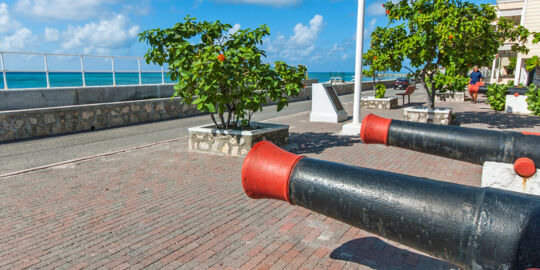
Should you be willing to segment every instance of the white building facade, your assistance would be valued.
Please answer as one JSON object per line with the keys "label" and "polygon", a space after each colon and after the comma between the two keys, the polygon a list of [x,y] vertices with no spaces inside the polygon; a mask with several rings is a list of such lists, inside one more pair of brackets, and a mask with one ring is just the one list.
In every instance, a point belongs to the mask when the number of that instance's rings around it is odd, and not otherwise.
{"label": "white building facade", "polygon": [[[531,80],[530,72],[525,69],[526,60],[536,55],[540,55],[540,44],[532,44],[532,35],[527,46],[530,51],[526,54],[516,53],[511,51],[511,43],[503,45],[499,50],[498,57],[495,58],[492,65],[491,79],[491,83],[506,83],[510,80],[514,80],[515,85],[522,84],[527,85]],[[540,32],[540,0],[497,0],[498,16],[507,18],[525,27],[531,32]],[[510,68],[513,57],[515,60],[515,68]]]}

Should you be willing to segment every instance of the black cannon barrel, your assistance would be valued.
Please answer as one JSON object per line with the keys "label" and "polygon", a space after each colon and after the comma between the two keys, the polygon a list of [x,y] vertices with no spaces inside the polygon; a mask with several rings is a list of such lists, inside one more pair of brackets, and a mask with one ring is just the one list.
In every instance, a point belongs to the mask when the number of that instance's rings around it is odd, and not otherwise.
{"label": "black cannon barrel", "polygon": [[525,133],[468,128],[453,126],[429,124],[388,119],[371,114],[365,117],[362,122],[361,138],[366,143],[379,143],[450,158],[482,165],[486,161],[513,163],[523,157],[530,161],[525,168],[527,172],[534,174],[535,167],[540,165],[540,136],[531,135]]}
{"label": "black cannon barrel", "polygon": [[467,269],[523,269],[540,266],[540,197],[536,196],[489,188],[480,188],[455,184],[318,160],[292,154],[281,149],[269,142],[263,141],[254,146],[245,159],[242,170],[242,184],[247,195],[252,198],[268,198],[284,200],[294,205],[298,205],[424,252]]}

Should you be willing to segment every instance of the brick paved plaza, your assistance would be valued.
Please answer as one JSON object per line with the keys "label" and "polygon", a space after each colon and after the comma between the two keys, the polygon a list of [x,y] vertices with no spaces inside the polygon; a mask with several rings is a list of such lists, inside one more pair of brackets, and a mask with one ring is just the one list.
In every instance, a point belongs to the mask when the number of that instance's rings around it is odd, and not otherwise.
{"label": "brick paved plaza", "polygon": [[[301,208],[279,201],[249,199],[243,192],[240,175],[243,159],[221,157],[187,152],[187,137],[113,154],[36,170],[0,178],[1,187],[0,194],[0,269],[98,269],[163,269],[185,268],[194,269],[299,269],[455,269],[455,267],[403,246]],[[290,151],[315,158],[475,186],[480,184],[481,166],[385,146],[363,144],[358,137],[338,137],[342,124],[309,123],[309,111],[274,119],[269,122],[291,125]],[[453,107],[463,126],[472,127],[534,131],[540,132],[540,118],[510,115],[491,111],[486,104],[467,103],[439,103],[440,107]],[[390,111],[363,111],[363,115],[373,112],[383,116],[401,119],[402,109]],[[420,93],[411,100],[416,105],[423,97]],[[349,103],[344,105],[350,114],[353,105]]]}

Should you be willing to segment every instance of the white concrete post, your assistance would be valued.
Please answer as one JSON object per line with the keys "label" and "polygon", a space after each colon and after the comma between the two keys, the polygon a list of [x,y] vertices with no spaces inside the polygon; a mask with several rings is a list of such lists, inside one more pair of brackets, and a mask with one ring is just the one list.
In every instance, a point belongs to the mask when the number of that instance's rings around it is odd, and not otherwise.
{"label": "white concrete post", "polygon": [[501,57],[496,58],[498,59],[498,64],[496,77],[496,81],[498,84],[499,80],[501,67]]}
{"label": "white concrete post", "polygon": [[83,55],[80,55],[80,62],[81,68],[82,82],[82,86],[85,87],[86,87],[85,74],[84,64]]}
{"label": "white concrete post", "polygon": [[356,35],[356,47],[355,70],[355,83],[354,87],[353,108],[353,118],[352,123],[344,125],[341,132],[342,135],[359,136],[361,127],[360,122],[361,94],[362,86],[362,56],[363,52],[364,30],[364,22],[365,4],[365,0],[358,0],[357,28]]}
{"label": "white concrete post", "polygon": [[44,60],[44,65],[46,76],[46,80],[47,88],[50,88],[50,83],[49,72],[47,60],[47,55],[45,54],[43,54]]}
{"label": "white concrete post", "polygon": [[165,79],[164,68],[165,67],[161,66],[161,70],[162,84],[165,84]]}
{"label": "white concrete post", "polygon": [[522,59],[521,55],[518,54],[516,61],[515,71],[515,75],[514,80],[516,87],[520,82],[521,73],[522,67]]}
{"label": "white concrete post", "polygon": [[495,78],[496,62],[497,58],[496,57],[493,61],[492,65],[491,76],[490,83],[494,83]]}
{"label": "white concrete post", "polygon": [[138,61],[138,65],[139,85],[142,85],[142,79],[141,64],[141,59],[139,56],[137,59]]}
{"label": "white concrete post", "polygon": [[[515,74],[514,80],[516,87],[520,82],[521,77],[522,61],[522,55],[519,53],[518,53],[516,61]],[[527,0],[524,0],[523,3],[522,12],[520,21],[520,25],[523,26],[524,26],[525,22],[526,11],[527,7]]]}
{"label": "white concrete post", "polygon": [[4,90],[7,90],[8,88],[7,79],[6,70],[4,62],[4,57],[3,53],[0,53],[0,59],[2,70],[3,78]]}
{"label": "white concrete post", "polygon": [[113,86],[116,86],[115,68],[114,59],[114,57],[111,57],[112,70],[113,82]]}

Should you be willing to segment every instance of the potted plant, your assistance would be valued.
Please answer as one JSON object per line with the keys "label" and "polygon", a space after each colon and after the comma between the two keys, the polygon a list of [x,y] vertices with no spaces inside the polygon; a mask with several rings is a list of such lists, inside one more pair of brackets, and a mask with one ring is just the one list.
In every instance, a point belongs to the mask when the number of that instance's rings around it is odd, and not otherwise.
{"label": "potted plant", "polygon": [[293,67],[279,61],[272,65],[262,62],[266,52],[259,48],[265,36],[269,35],[269,28],[263,25],[255,29],[248,29],[231,32],[231,25],[219,21],[211,22],[204,21],[200,22],[188,15],[183,21],[167,29],[152,29],[139,34],[140,40],[147,42],[150,47],[145,55],[146,62],[161,65],[168,64],[168,75],[176,83],[174,96],[180,97],[187,104],[194,104],[199,111],[209,113],[213,124],[190,129],[190,150],[208,152],[236,156],[245,155],[256,142],[265,139],[270,140],[279,145],[287,143],[288,137],[288,126],[251,122],[252,114],[262,110],[264,105],[276,102],[278,111],[288,105],[289,98],[298,95],[303,88],[302,80],[307,70],[304,66]]}
{"label": "potted plant", "polygon": [[362,108],[369,109],[392,109],[398,107],[398,97],[391,97],[385,98],[386,88],[387,87],[383,84],[380,83],[375,85],[375,89],[376,89],[374,97],[370,96],[371,97],[362,97],[361,102]]}

